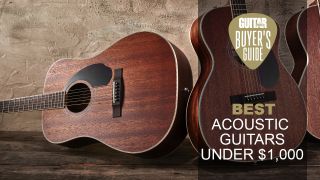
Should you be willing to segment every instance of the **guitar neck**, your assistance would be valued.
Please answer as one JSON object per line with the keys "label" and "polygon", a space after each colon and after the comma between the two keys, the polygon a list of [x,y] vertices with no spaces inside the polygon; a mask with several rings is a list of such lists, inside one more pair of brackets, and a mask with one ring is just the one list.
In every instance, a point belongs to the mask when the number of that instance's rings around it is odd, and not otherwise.
{"label": "guitar neck", "polygon": [[3,113],[19,112],[24,111],[44,110],[51,109],[55,109],[64,108],[65,106],[65,92],[56,92],[56,93],[41,95],[32,96],[19,98],[12,99],[10,100],[0,101],[0,112]]}
{"label": "guitar neck", "polygon": [[230,0],[230,4],[232,11],[233,18],[234,18],[243,14],[246,14],[247,12],[247,8],[246,1],[244,0]]}

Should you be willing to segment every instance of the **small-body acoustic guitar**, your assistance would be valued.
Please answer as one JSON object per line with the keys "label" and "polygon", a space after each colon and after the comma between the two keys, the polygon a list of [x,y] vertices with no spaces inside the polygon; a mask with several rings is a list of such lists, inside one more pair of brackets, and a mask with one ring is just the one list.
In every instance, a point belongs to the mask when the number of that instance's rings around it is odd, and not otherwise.
{"label": "small-body acoustic guitar", "polygon": [[320,62],[319,64],[320,56],[320,20],[319,1],[317,0],[303,11],[297,13],[288,21],[286,29],[286,40],[292,55],[294,59],[295,65],[293,70],[292,75],[298,84],[300,88],[303,93],[307,108],[308,123],[307,128],[308,132],[313,136],[320,139],[320,110],[319,106],[320,102],[320,87],[319,83],[320,79]]}
{"label": "small-body acoustic guitar", "polygon": [[[278,53],[279,32],[275,43],[267,58],[258,69],[252,70],[246,67],[235,52],[229,37],[228,30],[229,25],[233,18],[243,14],[247,13],[247,6],[245,0],[230,0],[230,6],[214,9],[200,16],[194,23],[191,30],[191,37],[192,43],[198,55],[201,66],[201,72],[189,99],[187,114],[187,125],[190,138],[193,145],[199,153],[203,150],[214,149],[217,153],[220,150],[229,149],[234,156],[238,150],[252,150],[250,156],[246,158],[233,158],[227,160],[238,161],[257,161],[261,160],[259,150],[267,152],[272,152],[272,156],[267,157],[269,160],[279,156],[281,150],[294,149],[300,145],[305,135],[306,129],[306,110],[302,95],[294,80],[281,63]],[[233,115],[233,104],[251,105],[251,111],[258,104],[275,104],[273,114],[264,113],[260,115],[255,114],[251,115],[245,114]],[[287,129],[285,130],[276,127],[276,121],[284,118],[287,120]],[[270,117],[274,124],[269,127]],[[215,128],[224,125],[228,128]],[[276,139],[281,135],[281,142]]]}

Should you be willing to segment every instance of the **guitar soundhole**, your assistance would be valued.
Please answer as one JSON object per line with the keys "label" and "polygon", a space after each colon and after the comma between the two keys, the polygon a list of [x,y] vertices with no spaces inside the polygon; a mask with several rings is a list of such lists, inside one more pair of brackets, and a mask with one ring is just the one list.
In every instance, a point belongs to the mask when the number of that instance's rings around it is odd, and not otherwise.
{"label": "guitar soundhole", "polygon": [[66,106],[68,110],[74,113],[78,113],[81,112],[87,108],[90,102],[91,98],[91,93],[90,89],[86,84],[82,83],[78,83],[78,84],[73,85],[69,90],[66,95]]}

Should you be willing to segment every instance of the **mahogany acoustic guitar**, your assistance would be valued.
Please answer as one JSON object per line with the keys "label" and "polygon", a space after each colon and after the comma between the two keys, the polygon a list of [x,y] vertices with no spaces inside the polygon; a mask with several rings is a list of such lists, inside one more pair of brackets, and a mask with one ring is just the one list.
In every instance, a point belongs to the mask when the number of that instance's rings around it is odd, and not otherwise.
{"label": "mahogany acoustic guitar", "polygon": [[192,88],[192,78],[190,66],[185,56],[177,47],[158,35],[147,32],[142,32],[125,37],[100,54],[93,58],[82,60],[63,59],[56,62],[51,66],[46,76],[42,95],[12,99],[0,102],[0,112],[5,113],[36,110],[42,110],[42,127],[45,138],[51,143],[77,147],[96,141],[100,142],[118,151],[148,157],[160,156],[173,150],[186,138],[185,117],[185,110],[189,94],[187,90]]}
{"label": "mahogany acoustic guitar", "polygon": [[[274,158],[278,156],[281,149],[293,149],[300,145],[304,137],[306,130],[306,111],[303,99],[301,93],[294,80],[286,70],[281,63],[278,54],[278,45],[279,37],[277,37],[276,42],[267,58],[259,68],[255,70],[250,70],[244,65],[235,52],[229,37],[228,30],[229,25],[232,19],[247,12],[247,8],[245,0],[230,0],[231,6],[219,8],[210,11],[198,18],[194,23],[191,30],[191,37],[192,43],[198,55],[201,66],[201,72],[198,80],[190,96],[187,111],[187,123],[189,136],[194,147],[199,152],[203,149],[229,149],[233,151],[237,149],[249,149],[253,150],[252,158],[241,160],[238,161],[255,161],[260,160],[258,150],[262,148],[267,152],[271,150]],[[227,122],[228,125],[232,124],[235,119],[240,118],[244,124],[245,119],[250,120],[260,118],[264,120],[268,118],[278,119],[285,118],[288,120],[288,129],[284,131],[275,128],[261,130],[255,129],[251,130],[245,129],[238,131],[234,128],[230,129],[212,130],[214,120],[217,119],[220,125],[225,118],[229,118],[232,120]],[[271,116],[267,114],[259,115],[241,115],[235,116],[232,112],[232,104],[242,104],[275,103],[275,110]],[[275,145],[271,142],[257,143],[250,143],[248,136],[246,142],[238,135],[249,134],[256,134],[252,136],[255,142],[258,133],[265,138],[269,136],[274,136],[280,133],[284,135],[284,143],[280,145]],[[238,144],[230,143],[226,145],[221,143],[221,138],[224,133],[234,136],[234,141],[239,142],[239,138],[242,143]],[[268,126],[267,121],[263,121],[264,127]],[[237,119],[238,125],[241,124]]]}
{"label": "mahogany acoustic guitar", "polygon": [[310,134],[319,139],[320,139],[320,119],[319,121],[320,113],[319,105],[320,103],[320,88],[319,84],[320,78],[320,63],[318,62],[320,59],[320,20],[319,1],[315,1],[310,7],[296,14],[288,21],[286,29],[286,37],[287,43],[292,54],[294,58],[295,64],[294,69],[292,75],[298,84],[300,88],[303,93],[305,101],[306,101],[308,118],[307,129]]}

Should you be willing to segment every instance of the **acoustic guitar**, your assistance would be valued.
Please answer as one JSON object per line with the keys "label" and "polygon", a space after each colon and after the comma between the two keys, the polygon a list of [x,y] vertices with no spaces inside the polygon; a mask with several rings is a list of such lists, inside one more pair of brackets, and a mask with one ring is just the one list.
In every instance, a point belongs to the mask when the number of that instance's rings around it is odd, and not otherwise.
{"label": "acoustic guitar", "polygon": [[185,117],[185,110],[189,94],[188,89],[192,89],[192,78],[190,66],[185,56],[179,49],[162,37],[153,33],[141,32],[123,38],[95,57],[83,60],[72,59],[63,59],[56,62],[48,70],[45,80],[43,94],[30,97],[17,98],[0,102],[0,112],[5,113],[38,110],[42,110],[42,128],[45,138],[51,143],[75,147],[98,141],[116,150],[145,157],[153,157],[163,155],[172,151],[186,138]]}
{"label": "acoustic guitar", "polygon": [[[201,71],[197,82],[190,96],[187,111],[187,124],[189,136],[194,147],[199,153],[203,150],[212,149],[218,150],[228,149],[234,152],[238,149],[249,149],[253,150],[252,156],[245,159],[238,160],[235,158],[227,160],[238,161],[256,161],[260,160],[258,151],[263,148],[266,152],[270,151],[274,154],[266,159],[278,157],[281,149],[293,149],[300,145],[304,137],[306,130],[306,111],[302,95],[294,80],[283,66],[280,61],[278,53],[278,47],[279,35],[276,39],[276,42],[268,56],[261,66],[255,70],[251,70],[244,65],[235,52],[229,37],[228,30],[229,25],[233,18],[243,14],[247,13],[247,6],[245,0],[230,0],[230,6],[214,9],[200,16],[193,24],[191,31],[191,38],[194,48],[198,55],[201,66]],[[251,122],[252,119],[263,119],[262,123],[264,127],[268,127],[266,119],[269,118],[277,119],[286,118],[288,121],[288,129],[284,131],[275,128],[259,130],[254,127],[252,131],[246,128],[239,130],[235,128],[230,129],[212,130],[216,119],[221,125],[226,118],[229,119],[225,124],[229,125],[235,122],[240,126],[247,121]],[[233,115],[232,110],[232,104],[250,104],[254,105],[260,103],[264,104],[268,103],[275,104],[275,109],[272,115],[265,114],[259,115]],[[271,136],[275,136],[282,133],[284,142],[279,145],[271,144],[275,142],[253,143],[249,143],[250,137],[242,137],[249,134],[255,134],[252,138],[255,142],[258,133],[264,140]],[[223,145],[221,141],[221,137],[227,137],[231,141],[241,141],[239,144],[229,143],[225,140]],[[225,133],[230,136],[224,136]]]}
{"label": "acoustic guitar", "polygon": [[320,76],[320,63],[318,62],[320,58],[320,37],[319,33],[320,29],[320,20],[319,1],[315,1],[310,7],[302,11],[297,13],[288,21],[286,29],[286,37],[287,43],[292,54],[294,59],[295,65],[293,70],[292,75],[298,84],[300,88],[303,93],[307,106],[308,122],[307,129],[310,134],[319,139],[320,139],[320,123],[319,119],[320,115],[318,104],[320,104],[320,88],[319,84]]}

